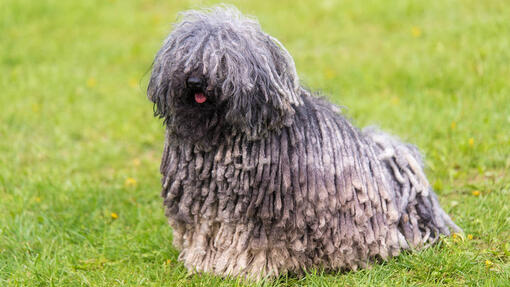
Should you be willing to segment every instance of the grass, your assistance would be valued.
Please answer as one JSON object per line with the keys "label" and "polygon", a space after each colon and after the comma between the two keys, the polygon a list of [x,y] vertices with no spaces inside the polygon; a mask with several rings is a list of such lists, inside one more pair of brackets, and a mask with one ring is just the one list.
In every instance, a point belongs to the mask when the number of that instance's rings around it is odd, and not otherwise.
{"label": "grass", "polygon": [[[171,246],[171,233],[163,214],[158,168],[163,142],[163,124],[152,117],[152,107],[144,94],[152,59],[180,10],[214,4],[208,1],[113,0],[109,1],[3,0],[0,6],[0,286],[241,286],[243,282],[206,275],[189,277],[177,258],[178,252]],[[400,256],[369,270],[327,275],[315,270],[303,278],[283,277],[264,285],[355,286],[507,286],[510,281],[510,64],[510,4],[496,0],[408,1],[317,1],[283,1],[240,1],[235,4],[244,12],[257,16],[265,30],[281,40],[293,55],[302,79],[308,86],[324,91],[334,102],[348,107],[347,113],[360,126],[375,124],[418,145],[426,153],[429,175],[443,206],[465,232],[424,251]]]}

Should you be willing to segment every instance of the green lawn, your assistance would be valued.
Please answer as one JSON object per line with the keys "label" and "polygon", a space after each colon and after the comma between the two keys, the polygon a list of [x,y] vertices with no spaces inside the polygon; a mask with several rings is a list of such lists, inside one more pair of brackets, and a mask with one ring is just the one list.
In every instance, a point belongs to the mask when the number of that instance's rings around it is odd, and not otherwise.
{"label": "green lawn", "polygon": [[[105,0],[77,1],[40,0],[1,0],[0,5],[0,286],[239,286],[242,282],[209,276],[188,276],[186,270],[177,260],[178,252],[171,246],[171,232],[163,213],[158,171],[164,131],[161,121],[152,118],[152,107],[144,93],[152,60],[180,10],[214,4],[208,1]],[[444,240],[429,250],[400,256],[369,270],[335,274],[312,272],[304,278],[283,277],[266,285],[354,286],[438,286],[510,286],[510,2],[494,0],[364,1],[268,1],[236,1],[243,12],[257,16],[264,29],[284,43],[293,56],[302,79],[307,86],[323,91],[334,102],[347,107],[348,114],[358,126],[374,124],[418,145],[426,154],[429,176],[444,207],[466,234]]]}

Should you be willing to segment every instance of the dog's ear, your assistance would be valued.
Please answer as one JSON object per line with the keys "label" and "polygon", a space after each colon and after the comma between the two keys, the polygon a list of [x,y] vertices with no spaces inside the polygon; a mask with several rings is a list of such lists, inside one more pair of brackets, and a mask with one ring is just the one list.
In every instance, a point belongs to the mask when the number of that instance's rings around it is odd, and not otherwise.
{"label": "dog's ear", "polygon": [[170,84],[171,78],[169,74],[168,69],[165,69],[164,62],[161,58],[162,56],[160,51],[153,62],[151,75],[147,89],[147,95],[148,99],[154,103],[154,115],[160,117],[160,118],[167,117],[169,113],[169,107],[168,102],[170,98]]}
{"label": "dog's ear", "polygon": [[[300,86],[293,59],[287,51],[275,38],[263,33],[254,43],[263,45],[259,47],[247,47],[243,54],[243,58],[238,66],[250,72],[241,71],[240,75],[246,75],[249,79],[237,79],[226,74],[226,79],[223,84],[224,90],[232,90],[234,83],[244,83],[244,86],[231,96],[228,102],[229,106],[225,118],[235,127],[239,128],[250,136],[255,138],[261,136],[269,130],[277,130],[292,123],[296,105],[302,104],[301,94],[305,91]],[[223,60],[228,67],[237,63],[228,63],[232,58]]]}

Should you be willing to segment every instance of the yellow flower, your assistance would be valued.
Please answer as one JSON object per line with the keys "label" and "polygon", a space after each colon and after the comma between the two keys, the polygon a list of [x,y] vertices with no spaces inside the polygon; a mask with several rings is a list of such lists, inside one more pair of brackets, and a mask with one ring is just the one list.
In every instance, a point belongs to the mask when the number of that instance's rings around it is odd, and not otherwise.
{"label": "yellow flower", "polygon": [[39,203],[41,202],[41,198],[39,197],[35,197],[34,201],[35,200],[38,204]]}
{"label": "yellow flower", "polygon": [[324,70],[324,74],[326,78],[327,79],[333,79],[335,76],[335,71],[329,68],[327,68]]}
{"label": "yellow flower", "polygon": [[111,213],[111,218],[113,219],[117,219],[118,218],[118,214],[114,212]]}
{"label": "yellow flower", "polygon": [[92,77],[90,77],[87,81],[87,86],[91,88],[96,86],[96,79]]}
{"label": "yellow flower", "polygon": [[138,83],[136,79],[133,78],[129,80],[129,85],[131,88],[135,88],[138,87]]}
{"label": "yellow flower", "polygon": [[467,237],[470,241],[471,240],[473,239],[473,235],[469,234],[468,233]]}
{"label": "yellow flower", "polygon": [[391,104],[394,105],[398,105],[400,101],[400,98],[397,96],[393,96],[390,101],[391,101]]}
{"label": "yellow flower", "polygon": [[140,159],[134,159],[133,162],[134,167],[135,166],[139,166],[141,163]]}
{"label": "yellow flower", "polygon": [[36,113],[40,111],[40,105],[36,103],[32,104],[32,110],[35,114]]}
{"label": "yellow flower", "polygon": [[171,263],[171,260],[169,259],[167,259],[166,262],[167,265]]}
{"label": "yellow flower", "polygon": [[472,190],[472,195],[475,196],[480,196],[481,192],[478,190],[474,190],[473,192]]}
{"label": "yellow flower", "polygon": [[135,187],[137,183],[137,182],[134,178],[128,177],[125,181],[124,185],[127,187]]}
{"label": "yellow flower", "polygon": [[457,233],[453,233],[452,236],[453,241],[457,243],[457,242],[465,240],[464,239],[462,235],[462,234]]}
{"label": "yellow flower", "polygon": [[462,240],[464,239],[462,234],[457,233],[453,233],[452,236],[455,241]]}
{"label": "yellow flower", "polygon": [[493,262],[489,260],[485,260],[485,264],[487,267],[491,267],[494,263]]}
{"label": "yellow flower", "polygon": [[468,141],[469,146],[472,147],[474,146],[474,138],[470,138]]}
{"label": "yellow flower", "polygon": [[411,28],[411,32],[413,36],[414,37],[416,38],[421,36],[421,29],[418,27],[415,26]]}
{"label": "yellow flower", "polygon": [[452,130],[456,128],[456,123],[457,122],[453,121],[452,120],[451,127]]}

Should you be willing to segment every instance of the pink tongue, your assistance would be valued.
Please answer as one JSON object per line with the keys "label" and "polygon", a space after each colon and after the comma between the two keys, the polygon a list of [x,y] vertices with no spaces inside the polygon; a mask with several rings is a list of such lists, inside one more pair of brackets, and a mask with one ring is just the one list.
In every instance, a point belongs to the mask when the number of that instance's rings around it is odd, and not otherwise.
{"label": "pink tongue", "polygon": [[205,95],[202,93],[195,93],[195,101],[200,104],[204,103],[207,99]]}

